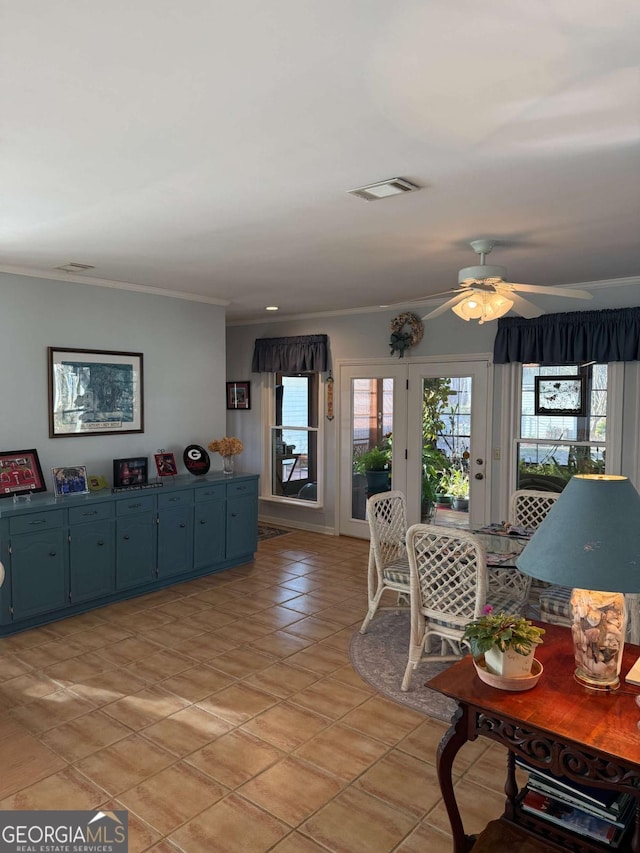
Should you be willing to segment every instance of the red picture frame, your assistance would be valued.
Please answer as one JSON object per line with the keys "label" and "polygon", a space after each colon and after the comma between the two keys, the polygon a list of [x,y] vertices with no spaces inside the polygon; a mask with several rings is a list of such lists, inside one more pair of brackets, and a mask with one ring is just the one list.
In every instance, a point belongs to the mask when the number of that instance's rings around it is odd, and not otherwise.
{"label": "red picture frame", "polygon": [[154,455],[157,473],[159,477],[172,476],[176,476],[178,472],[174,454],[170,452],[159,452]]}
{"label": "red picture frame", "polygon": [[251,408],[250,393],[250,382],[245,381],[241,382],[226,382],[227,398],[227,410],[248,410]]}
{"label": "red picture frame", "polygon": [[47,491],[38,455],[35,449],[0,452],[0,498],[16,495]]}

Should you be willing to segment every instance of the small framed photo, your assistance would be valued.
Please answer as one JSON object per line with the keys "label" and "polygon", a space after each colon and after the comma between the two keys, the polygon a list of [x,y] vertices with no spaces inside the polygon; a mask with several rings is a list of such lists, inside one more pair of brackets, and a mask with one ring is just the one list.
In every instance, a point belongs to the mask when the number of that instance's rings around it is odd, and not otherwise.
{"label": "small framed photo", "polygon": [[36,449],[9,452],[0,452],[0,498],[9,496],[35,492],[43,492],[47,490]]}
{"label": "small framed photo", "polygon": [[87,470],[86,466],[73,466],[69,467],[54,467],[51,469],[53,478],[55,496],[64,496],[76,494],[85,494],[89,492]]}
{"label": "small framed photo", "polygon": [[226,382],[227,396],[227,409],[242,409],[247,410],[251,408],[250,403],[250,382]]}
{"label": "small framed photo", "polygon": [[48,347],[49,371],[48,380],[49,438],[143,432],[144,428],[143,411],[143,353],[95,350],[67,349]]}
{"label": "small framed photo", "polygon": [[535,400],[534,409],[536,415],[563,416],[575,416],[580,417],[586,415],[586,376],[535,376]]}
{"label": "small framed photo", "polygon": [[170,452],[161,452],[154,454],[154,458],[158,476],[162,477],[167,476],[173,476],[177,475],[177,468],[174,454]]}
{"label": "small framed photo", "polygon": [[143,485],[147,483],[148,475],[148,459],[145,457],[132,457],[132,458],[113,459],[113,487],[122,487]]}

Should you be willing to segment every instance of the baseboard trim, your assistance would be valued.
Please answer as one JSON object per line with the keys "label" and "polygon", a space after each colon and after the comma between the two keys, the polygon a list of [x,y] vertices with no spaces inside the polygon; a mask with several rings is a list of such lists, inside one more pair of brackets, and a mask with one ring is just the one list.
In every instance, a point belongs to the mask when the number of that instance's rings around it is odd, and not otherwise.
{"label": "baseboard trim", "polygon": [[317,533],[324,535],[337,536],[335,529],[324,525],[317,525],[287,520],[279,517],[266,516],[261,514],[259,517],[259,522],[266,525],[281,527]]}

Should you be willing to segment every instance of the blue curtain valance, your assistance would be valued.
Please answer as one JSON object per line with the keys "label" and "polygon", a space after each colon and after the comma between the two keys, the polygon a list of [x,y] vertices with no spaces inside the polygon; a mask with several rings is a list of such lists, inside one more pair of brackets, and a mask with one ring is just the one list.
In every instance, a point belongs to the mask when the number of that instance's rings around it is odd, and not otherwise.
{"label": "blue curtain valance", "polygon": [[516,318],[500,318],[494,345],[494,363],[501,364],[512,362],[554,364],[594,361],[601,363],[640,360],[640,307],[619,309],[551,314],[532,319]]}
{"label": "blue curtain valance", "polygon": [[252,371],[256,373],[263,372],[280,373],[325,372],[328,368],[328,335],[314,335],[256,339],[252,365]]}

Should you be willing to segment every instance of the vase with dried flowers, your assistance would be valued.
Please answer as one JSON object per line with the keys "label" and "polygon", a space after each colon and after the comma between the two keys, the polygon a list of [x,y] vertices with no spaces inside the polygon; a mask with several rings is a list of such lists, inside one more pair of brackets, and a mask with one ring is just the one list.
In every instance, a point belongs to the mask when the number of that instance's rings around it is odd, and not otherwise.
{"label": "vase with dried flowers", "polygon": [[222,439],[213,441],[209,443],[208,448],[211,452],[217,452],[222,456],[223,462],[223,473],[226,475],[232,475],[234,471],[234,458],[243,451],[243,444],[241,440],[236,437],[223,437]]}

